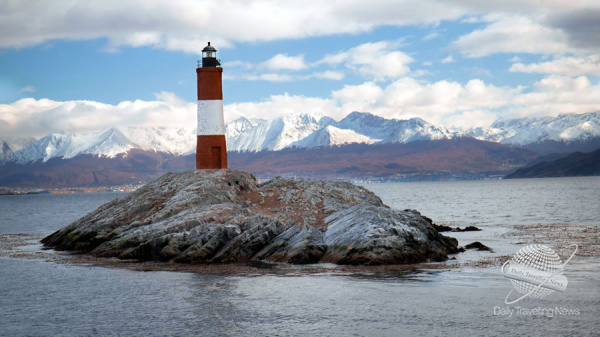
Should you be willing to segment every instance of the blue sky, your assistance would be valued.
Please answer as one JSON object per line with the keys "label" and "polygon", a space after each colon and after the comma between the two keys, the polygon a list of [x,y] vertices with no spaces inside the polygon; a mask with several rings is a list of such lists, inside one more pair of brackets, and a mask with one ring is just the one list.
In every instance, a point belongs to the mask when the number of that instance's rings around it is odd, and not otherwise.
{"label": "blue sky", "polygon": [[0,136],[41,136],[54,131],[89,132],[113,126],[188,126],[195,121],[195,67],[201,49],[211,40],[224,67],[224,102],[227,121],[242,116],[250,118],[272,118],[292,113],[319,113],[339,119],[353,111],[368,111],[387,118],[419,117],[442,126],[487,126],[496,119],[549,116],[565,113],[582,113],[600,110],[600,4],[596,1],[547,1],[543,7],[536,1],[494,0],[478,3],[466,0],[444,1],[339,1],[308,3],[304,1],[58,1],[0,1],[0,42]]}

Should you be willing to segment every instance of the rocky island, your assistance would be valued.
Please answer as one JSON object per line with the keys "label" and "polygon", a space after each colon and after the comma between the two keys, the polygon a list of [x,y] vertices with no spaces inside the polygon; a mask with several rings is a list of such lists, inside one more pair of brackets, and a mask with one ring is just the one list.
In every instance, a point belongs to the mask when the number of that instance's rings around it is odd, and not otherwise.
{"label": "rocky island", "polygon": [[458,240],[440,235],[430,220],[413,210],[396,211],[383,204],[379,197],[362,187],[345,182],[277,177],[260,184],[251,173],[229,170],[202,170],[166,174],[124,197],[112,201],[42,240],[45,247],[87,253],[100,257],[112,257],[150,261],[166,261],[197,264],[239,262],[256,260],[300,264],[323,262],[360,265],[399,264],[446,260],[448,255],[459,252]]}

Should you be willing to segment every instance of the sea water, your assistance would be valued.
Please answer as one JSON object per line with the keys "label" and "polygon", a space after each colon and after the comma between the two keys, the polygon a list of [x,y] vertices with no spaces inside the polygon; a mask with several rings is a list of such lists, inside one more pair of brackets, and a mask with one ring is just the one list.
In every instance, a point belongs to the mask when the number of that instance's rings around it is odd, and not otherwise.
{"label": "sea water", "polygon": [[[543,299],[526,299],[514,305],[506,305],[504,299],[513,286],[502,276],[498,267],[445,269],[427,268],[411,268],[401,271],[377,272],[366,271],[313,273],[309,267],[289,274],[232,275],[228,274],[153,271],[145,272],[91,265],[48,262],[43,259],[1,257],[0,264],[0,336],[410,336],[571,335],[575,336],[596,335],[600,328],[600,321],[597,317],[600,300],[600,264],[593,260],[573,260],[567,274],[569,282],[567,291],[554,293]],[[485,227],[477,236],[491,235],[496,224],[553,224],[565,223],[580,226],[596,226],[600,217],[599,196],[600,178],[578,178],[375,184],[364,185],[379,195],[386,204],[397,209],[417,209],[436,222],[462,226],[473,224]],[[23,233],[41,235],[48,234],[66,225],[106,202],[123,195],[118,193],[95,193],[91,194],[54,195],[0,196],[0,234]]]}

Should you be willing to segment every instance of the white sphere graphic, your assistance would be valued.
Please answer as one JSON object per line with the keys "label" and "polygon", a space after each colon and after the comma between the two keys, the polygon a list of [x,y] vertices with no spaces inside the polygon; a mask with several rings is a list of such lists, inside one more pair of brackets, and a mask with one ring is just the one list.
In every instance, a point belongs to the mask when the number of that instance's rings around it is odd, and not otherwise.
{"label": "white sphere graphic", "polygon": [[[563,270],[563,265],[561,260],[557,253],[547,246],[543,245],[536,244],[532,245],[529,245],[519,250],[512,258],[513,262],[541,271],[553,274],[562,274]],[[554,290],[543,287],[543,286],[533,291],[538,286],[527,282],[511,279],[511,282],[516,290],[522,294],[527,294],[533,292],[528,296],[535,298],[542,298],[554,292]]]}

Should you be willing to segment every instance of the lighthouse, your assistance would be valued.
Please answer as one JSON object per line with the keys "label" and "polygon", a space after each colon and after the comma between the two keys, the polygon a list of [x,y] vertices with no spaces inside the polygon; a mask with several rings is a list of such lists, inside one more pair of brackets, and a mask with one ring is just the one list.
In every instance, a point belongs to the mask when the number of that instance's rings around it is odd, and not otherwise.
{"label": "lighthouse", "polygon": [[196,71],[197,75],[197,89],[198,97],[197,116],[198,120],[197,133],[196,169],[227,169],[227,157],[222,95],[222,69],[219,61],[216,57],[217,50],[209,43],[202,51],[202,62],[198,64]]}

